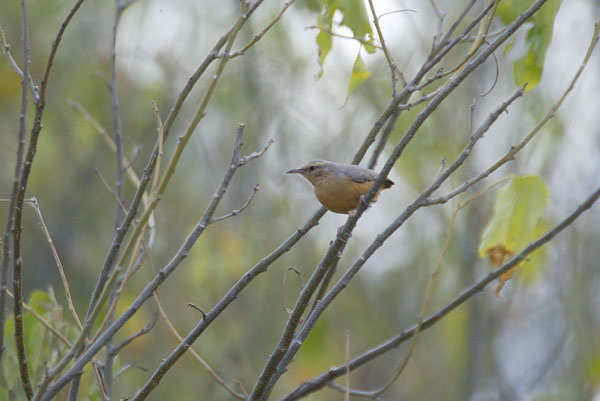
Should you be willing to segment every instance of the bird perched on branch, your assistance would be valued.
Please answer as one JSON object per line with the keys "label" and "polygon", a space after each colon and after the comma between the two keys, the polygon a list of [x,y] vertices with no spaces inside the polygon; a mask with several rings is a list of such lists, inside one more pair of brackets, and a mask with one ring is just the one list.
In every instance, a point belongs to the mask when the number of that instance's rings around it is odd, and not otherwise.
{"label": "bird perched on branch", "polygon": [[[378,176],[378,172],[355,165],[341,164],[323,160],[313,160],[306,163],[299,168],[287,171],[287,173],[299,173],[314,185],[314,191],[317,198],[324,207],[333,212],[343,214],[349,214],[358,207],[360,202],[364,200],[363,195],[367,193]],[[382,185],[372,199],[371,202],[375,202],[381,190],[389,188],[395,183],[391,180],[386,178]]]}

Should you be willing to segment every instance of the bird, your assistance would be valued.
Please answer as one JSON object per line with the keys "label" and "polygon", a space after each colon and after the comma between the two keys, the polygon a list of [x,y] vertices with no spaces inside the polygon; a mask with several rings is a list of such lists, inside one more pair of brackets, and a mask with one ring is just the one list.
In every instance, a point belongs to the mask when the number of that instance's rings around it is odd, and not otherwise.
{"label": "bird", "polygon": [[[315,194],[320,203],[329,210],[335,213],[352,215],[360,202],[364,202],[363,196],[367,193],[378,176],[378,173],[372,170],[355,165],[347,164],[342,164],[324,160],[312,160],[302,165],[300,168],[287,171],[287,173],[299,173],[313,185]],[[387,178],[372,198],[371,203],[376,201],[381,190],[389,188],[394,185],[393,181]]]}

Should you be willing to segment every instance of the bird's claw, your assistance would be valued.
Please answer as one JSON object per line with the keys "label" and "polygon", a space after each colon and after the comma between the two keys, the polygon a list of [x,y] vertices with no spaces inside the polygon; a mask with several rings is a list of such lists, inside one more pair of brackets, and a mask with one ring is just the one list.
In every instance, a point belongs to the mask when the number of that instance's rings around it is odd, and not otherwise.
{"label": "bird's claw", "polygon": [[364,206],[365,208],[366,209],[370,207],[370,203],[369,203],[365,200],[364,195],[361,195],[359,198],[360,204]]}

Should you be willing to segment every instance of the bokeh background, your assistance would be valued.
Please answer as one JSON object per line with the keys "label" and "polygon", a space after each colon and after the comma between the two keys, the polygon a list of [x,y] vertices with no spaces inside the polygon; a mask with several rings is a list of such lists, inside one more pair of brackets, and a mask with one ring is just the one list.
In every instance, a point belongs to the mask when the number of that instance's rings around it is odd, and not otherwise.
{"label": "bokeh background", "polygon": [[[271,31],[243,57],[229,61],[207,115],[196,130],[156,214],[157,233],[150,257],[159,269],[170,260],[204,210],[227,167],[237,123],[247,123],[244,152],[258,150],[270,139],[276,141],[266,154],[238,171],[216,214],[223,214],[241,206],[256,183],[262,188],[242,215],[211,226],[196,244],[188,258],[161,288],[162,304],[181,333],[185,333],[201,318],[187,303],[209,309],[243,273],[300,227],[319,206],[307,181],[284,173],[315,157],[348,163],[390,96],[389,68],[382,53],[362,54],[372,76],[344,102],[350,73],[360,44],[337,37],[319,80],[314,26],[317,16],[313,2],[298,0]],[[406,371],[382,398],[388,400],[600,400],[600,211],[598,205],[546,247],[542,264],[522,267],[497,299],[490,287],[422,334]],[[114,201],[94,172],[95,167],[114,183],[114,155],[70,101],[80,103],[99,124],[110,130],[111,114],[107,84],[114,2],[87,0],[65,34],[52,74],[41,137],[27,195],[36,197],[64,265],[79,314],[83,314],[113,234]],[[417,320],[431,271],[439,254],[449,217],[457,202],[419,211],[382,247],[323,316],[273,393],[273,400],[300,383],[345,360],[347,332],[352,356],[402,331]],[[126,155],[140,174],[157,137],[151,102],[155,100],[164,119],[188,77],[238,15],[238,1],[136,0],[123,14],[117,41],[118,82]],[[291,275],[282,291],[285,268],[293,266],[307,279],[346,217],[329,213],[301,242],[258,277],[195,343],[194,348],[228,382],[251,388],[288,317],[281,304],[291,307],[300,288]],[[361,218],[338,268],[343,271],[435,176],[444,158],[451,161],[468,141],[470,104],[475,103],[475,126],[515,90],[511,68],[526,34],[522,28],[508,54],[498,53],[498,80],[489,96],[480,96],[495,84],[496,66],[491,58],[430,117],[390,174],[396,184]],[[547,183],[551,197],[544,217],[550,225],[569,213],[600,182],[599,61],[597,49],[577,87],[556,115],[517,158],[490,177],[481,187],[510,174],[539,174]],[[540,85],[514,104],[481,141],[466,165],[441,189],[441,194],[486,168],[525,135],[559,98],[584,57],[600,7],[595,0],[564,0],[557,15]],[[429,310],[436,310],[490,269],[488,261],[477,257],[478,240],[494,205],[492,192],[460,212]],[[415,10],[392,14],[380,19],[387,43],[404,75],[409,79],[426,59],[435,31],[435,16],[428,1],[377,0],[377,14],[403,9]],[[4,58],[0,58],[0,198],[8,198],[12,186],[21,83]],[[24,292],[53,289],[69,320],[59,275],[32,208],[24,214]],[[155,400],[231,400],[192,356],[186,356],[171,370],[151,398]],[[71,3],[61,2],[29,2],[33,78],[39,81],[53,36]],[[120,365],[132,361],[151,371],[178,344],[160,318],[152,332],[133,343],[120,356]],[[407,344],[350,374],[352,387],[369,390],[387,382],[406,354]],[[19,2],[3,0],[0,5],[0,21],[17,60],[21,60]],[[164,150],[167,160],[196,107],[211,74],[206,74],[185,104]],[[248,41],[276,15],[283,3],[267,0],[243,28],[234,48]],[[115,398],[131,396],[150,373],[130,368],[115,381]],[[133,278],[117,309],[123,311],[153,274],[146,264]],[[157,306],[150,300],[117,337],[122,338],[150,322]],[[421,108],[401,115],[388,145],[390,150]],[[441,0],[438,5],[447,13],[445,28],[461,11],[464,1]],[[342,400],[344,395],[327,389],[310,396],[310,400]],[[82,394],[84,399],[94,384],[86,374]],[[4,221],[7,204],[1,203],[0,218]],[[127,183],[126,194],[130,200],[134,189]]]}

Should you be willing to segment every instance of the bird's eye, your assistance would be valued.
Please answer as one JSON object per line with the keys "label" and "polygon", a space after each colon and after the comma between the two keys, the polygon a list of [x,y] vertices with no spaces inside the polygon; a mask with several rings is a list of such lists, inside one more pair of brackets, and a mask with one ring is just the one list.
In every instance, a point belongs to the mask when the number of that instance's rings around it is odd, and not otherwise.
{"label": "bird's eye", "polygon": [[315,170],[315,166],[310,166],[309,169],[311,171]]}

